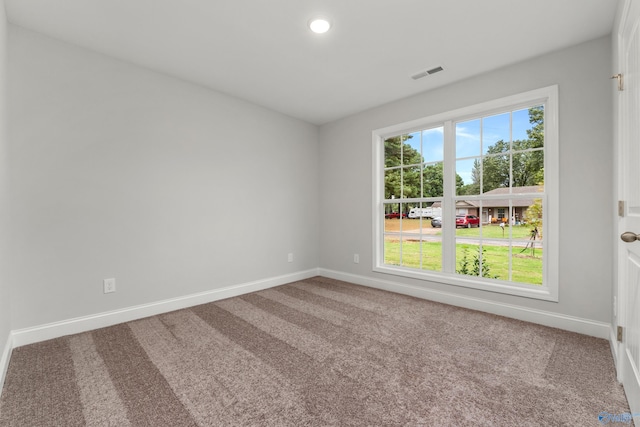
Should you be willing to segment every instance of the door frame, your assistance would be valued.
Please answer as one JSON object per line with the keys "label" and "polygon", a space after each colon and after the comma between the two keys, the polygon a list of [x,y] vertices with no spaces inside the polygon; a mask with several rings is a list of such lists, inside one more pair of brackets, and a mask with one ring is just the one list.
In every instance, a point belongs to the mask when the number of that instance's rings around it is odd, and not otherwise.
{"label": "door frame", "polygon": [[[626,201],[622,207],[618,206],[619,201],[625,200],[625,179],[626,175],[624,158],[627,149],[623,145],[626,139],[625,130],[626,121],[624,104],[625,100],[618,89],[618,85],[612,82],[613,100],[613,117],[614,183],[613,193],[615,197],[612,209],[614,217],[614,244],[612,288],[613,304],[611,337],[610,342],[616,366],[617,378],[624,386],[624,360],[626,349],[626,338],[620,343],[617,332],[618,327],[626,328],[627,312],[627,305],[625,299],[627,293],[628,279],[626,271],[626,249],[619,236],[627,227],[627,209]],[[624,86],[625,58],[623,36],[630,17],[637,13],[640,6],[640,0],[618,0],[618,6],[612,34],[612,71],[613,79],[619,73],[623,73],[622,83]],[[632,406],[631,411],[637,413],[640,408]],[[639,19],[632,25],[640,25]],[[632,405],[637,405],[637,403],[628,402]]]}
{"label": "door frame", "polygon": [[[617,232],[620,227],[621,218],[617,209],[612,208],[612,213],[614,217],[613,250],[613,266],[612,291],[613,308],[611,323],[610,343],[616,367],[618,381],[622,381],[621,365],[622,343],[617,340],[617,328],[622,325],[621,319],[624,308],[620,297],[621,291],[620,286],[623,278],[620,274],[623,269],[623,259],[620,255],[619,240]],[[614,177],[613,192],[615,196],[612,205],[623,198],[623,190],[622,186],[623,180],[623,173],[622,169],[624,164],[621,152],[621,135],[622,123],[621,110],[622,99],[612,83],[613,99],[613,163]],[[622,33],[625,20],[631,0],[619,0],[612,35],[612,75],[617,74],[623,65],[622,52]]]}

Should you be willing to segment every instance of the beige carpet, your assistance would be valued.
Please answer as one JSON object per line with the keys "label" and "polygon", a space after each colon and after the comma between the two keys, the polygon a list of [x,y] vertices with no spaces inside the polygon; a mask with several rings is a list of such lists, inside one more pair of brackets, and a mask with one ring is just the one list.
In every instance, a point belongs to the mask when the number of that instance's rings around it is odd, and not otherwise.
{"label": "beige carpet", "polygon": [[621,386],[616,381],[608,341],[318,277],[292,284],[111,327],[14,349],[0,403],[0,426],[326,426],[335,425],[402,426],[465,425],[482,426],[599,425],[598,414],[603,411],[615,414],[629,411]]}

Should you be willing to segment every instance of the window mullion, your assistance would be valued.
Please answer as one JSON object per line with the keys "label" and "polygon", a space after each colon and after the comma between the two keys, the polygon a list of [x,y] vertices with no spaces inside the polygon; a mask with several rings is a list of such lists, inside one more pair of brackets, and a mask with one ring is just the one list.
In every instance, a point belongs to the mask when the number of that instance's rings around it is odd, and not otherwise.
{"label": "window mullion", "polygon": [[454,273],[456,262],[455,230],[455,221],[456,169],[455,155],[456,151],[455,144],[455,126],[452,120],[444,122],[444,144],[443,185],[444,201],[442,209],[442,251],[443,272],[448,273]]}

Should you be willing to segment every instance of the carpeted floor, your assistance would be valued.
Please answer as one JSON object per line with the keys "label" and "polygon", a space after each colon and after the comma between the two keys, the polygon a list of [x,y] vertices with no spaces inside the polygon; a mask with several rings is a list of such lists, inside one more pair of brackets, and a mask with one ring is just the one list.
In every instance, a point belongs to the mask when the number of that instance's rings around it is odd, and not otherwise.
{"label": "carpeted floor", "polygon": [[0,426],[326,426],[333,425],[402,426],[465,425],[482,426],[599,425],[598,414],[603,411],[615,414],[629,411],[621,386],[616,381],[608,341],[318,277],[279,287],[90,332],[17,348],[13,353],[0,403]]}

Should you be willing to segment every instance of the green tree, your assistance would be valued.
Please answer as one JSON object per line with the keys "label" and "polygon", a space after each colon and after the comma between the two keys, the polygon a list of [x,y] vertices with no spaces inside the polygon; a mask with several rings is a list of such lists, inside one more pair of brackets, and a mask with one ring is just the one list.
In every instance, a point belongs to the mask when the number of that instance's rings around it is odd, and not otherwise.
{"label": "green tree", "polygon": [[[544,111],[543,107],[529,108],[529,121],[533,126],[527,130],[528,140],[528,148],[544,148]],[[544,159],[542,150],[526,153],[528,157],[525,163],[529,181],[527,185],[536,185],[544,180]]]}
{"label": "green tree", "polygon": [[[482,162],[475,160],[472,172],[473,183],[464,188],[464,194],[479,194],[480,184],[480,176],[482,171],[482,189],[484,193],[497,188],[509,187],[511,180],[513,187],[531,186],[538,185],[544,178],[544,158],[543,151],[530,151],[531,149],[542,148],[544,144],[544,111],[541,106],[528,109],[529,121],[533,126],[526,131],[528,138],[524,140],[515,140],[510,147],[508,142],[502,140],[498,141],[487,149],[487,153]],[[512,166],[510,175],[510,159]]]}
{"label": "green tree", "polygon": [[531,129],[527,130],[527,134],[530,141],[532,141],[532,145],[531,148],[542,148],[544,145],[544,110],[541,106],[528,109],[529,118],[529,122],[533,125]]}
{"label": "green tree", "polygon": [[[512,155],[513,169],[513,186],[516,187],[536,185],[544,179],[544,160],[542,151],[530,151],[526,152],[515,153]],[[523,141],[514,141],[514,150],[523,149],[519,147]],[[522,144],[523,146],[530,144]]]}
{"label": "green tree", "polygon": [[457,191],[457,195],[476,195],[480,194],[480,181],[481,183],[480,172],[481,170],[480,161],[476,159],[473,166],[472,171],[472,182],[469,184],[458,186]]}
{"label": "green tree", "polygon": [[[389,138],[384,141],[385,151],[385,168],[395,168],[385,171],[385,198],[390,199],[394,197],[398,199],[405,198],[416,198],[421,196],[421,182],[420,165],[422,161],[421,153],[405,142],[413,137],[407,134]],[[402,208],[399,203],[398,210],[399,212]],[[405,212],[409,207],[405,206]],[[390,207],[387,210],[395,210]]]}
{"label": "green tree", "polygon": [[531,240],[528,246],[531,250],[531,255],[535,257],[535,240],[539,238],[540,239],[542,238],[543,212],[542,199],[535,199],[533,204],[526,209],[525,214],[525,220],[530,228],[530,232]]}
{"label": "green tree", "polygon": [[385,172],[385,198],[390,199],[392,195],[397,198],[406,197],[416,197],[415,194],[420,192],[420,177],[419,168],[416,174],[415,168],[402,168],[399,166],[420,164],[422,161],[422,155],[410,145],[405,142],[413,137],[410,135],[401,135],[386,139],[384,142],[385,150],[385,168],[397,168]]}
{"label": "green tree", "polygon": [[[425,166],[423,170],[423,193],[422,197],[439,197],[443,196],[443,162],[431,165]],[[456,187],[458,190],[464,186],[464,180],[456,173]]]}
{"label": "green tree", "polygon": [[[398,199],[405,198],[438,197],[443,195],[443,164],[439,163],[422,167],[423,159],[421,153],[406,142],[413,137],[406,134],[388,138],[384,141],[385,151],[385,168],[394,168],[385,171],[385,198],[390,200],[393,196]],[[456,188],[461,188],[464,183],[461,177],[456,174]],[[406,205],[405,210],[409,209],[410,205]]]}
{"label": "green tree", "polygon": [[403,142],[409,137],[405,135],[389,138],[384,141],[385,155],[385,168],[400,166],[402,163],[402,148]]}
{"label": "green tree", "polygon": [[456,192],[457,194],[461,194],[460,192],[464,185],[464,181],[460,175],[458,174],[456,174]]}
{"label": "green tree", "polygon": [[[487,148],[487,156],[483,160],[482,170],[483,176],[483,192],[491,191],[496,188],[508,187],[510,178],[509,169],[509,156],[504,154],[509,152],[509,143],[501,140]],[[474,162],[474,169],[478,167],[480,162]],[[473,176],[480,173],[476,172]]]}

